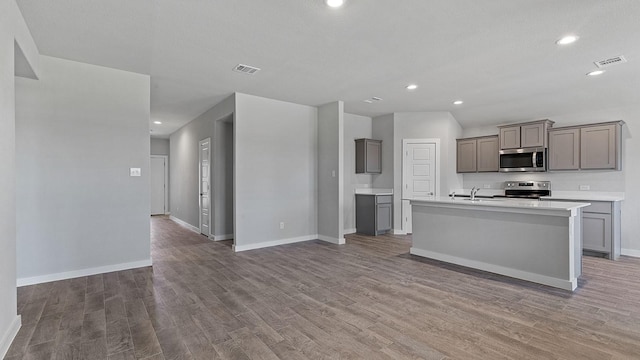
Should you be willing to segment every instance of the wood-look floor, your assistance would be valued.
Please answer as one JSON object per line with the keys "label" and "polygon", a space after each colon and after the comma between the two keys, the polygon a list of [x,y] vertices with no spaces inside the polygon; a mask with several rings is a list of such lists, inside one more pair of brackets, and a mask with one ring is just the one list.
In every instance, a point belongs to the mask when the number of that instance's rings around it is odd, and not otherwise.
{"label": "wood-look floor", "polygon": [[596,258],[584,258],[584,277],[577,292],[571,293],[408,255],[411,238],[404,236],[348,236],[346,245],[340,246],[314,241],[234,254],[228,242],[213,243],[163,217],[152,217],[152,243],[153,267],[18,288],[18,303],[23,325],[5,359],[390,359],[640,359],[640,259],[623,257],[618,263]]}

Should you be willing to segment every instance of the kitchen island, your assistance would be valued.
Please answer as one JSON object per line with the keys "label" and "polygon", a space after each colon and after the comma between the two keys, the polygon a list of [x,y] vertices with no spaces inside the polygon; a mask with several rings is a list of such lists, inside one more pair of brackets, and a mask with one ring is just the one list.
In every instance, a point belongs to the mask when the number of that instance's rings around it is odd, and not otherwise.
{"label": "kitchen island", "polygon": [[576,289],[581,270],[582,247],[581,242],[581,209],[590,203],[556,202],[544,202],[536,200],[482,199],[475,200],[445,197],[411,200],[413,227],[411,254],[451,263],[572,291]]}

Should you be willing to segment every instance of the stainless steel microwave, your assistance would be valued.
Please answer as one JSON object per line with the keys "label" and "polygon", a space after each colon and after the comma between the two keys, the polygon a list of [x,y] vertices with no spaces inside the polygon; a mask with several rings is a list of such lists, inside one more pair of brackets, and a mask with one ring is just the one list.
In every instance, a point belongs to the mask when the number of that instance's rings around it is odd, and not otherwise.
{"label": "stainless steel microwave", "polygon": [[520,149],[514,149],[500,150],[499,153],[500,172],[543,172],[547,171],[547,152],[546,148],[522,148]]}

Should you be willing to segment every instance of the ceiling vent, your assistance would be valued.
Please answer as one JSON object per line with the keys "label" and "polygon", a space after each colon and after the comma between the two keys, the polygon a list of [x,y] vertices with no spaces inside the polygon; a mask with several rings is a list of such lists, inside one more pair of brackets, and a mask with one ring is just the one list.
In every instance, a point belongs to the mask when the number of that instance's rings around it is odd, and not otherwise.
{"label": "ceiling vent", "polygon": [[254,67],[247,65],[242,64],[238,64],[233,70],[237,72],[246,74],[251,75],[252,75],[259,71],[260,69],[261,68]]}
{"label": "ceiling vent", "polygon": [[594,63],[598,68],[602,68],[617,64],[624,63],[628,61],[621,55],[622,56],[618,56],[599,61],[594,62]]}
{"label": "ceiling vent", "polygon": [[363,101],[367,103],[371,103],[381,101],[382,99],[383,98],[376,97],[372,97],[372,98],[364,100]]}

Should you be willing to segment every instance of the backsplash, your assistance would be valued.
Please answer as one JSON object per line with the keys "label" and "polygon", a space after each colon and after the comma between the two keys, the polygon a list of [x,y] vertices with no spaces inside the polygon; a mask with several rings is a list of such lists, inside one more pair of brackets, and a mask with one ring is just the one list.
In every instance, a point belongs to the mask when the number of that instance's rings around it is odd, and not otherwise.
{"label": "backsplash", "polygon": [[492,189],[502,189],[505,181],[519,181],[523,180],[546,181],[551,181],[552,190],[569,191],[578,191],[587,186],[589,191],[621,192],[625,191],[624,171],[572,171],[570,172],[523,173],[479,173],[463,174],[463,185],[465,189],[476,187],[484,189],[486,184]]}

